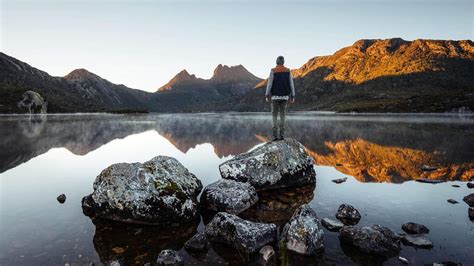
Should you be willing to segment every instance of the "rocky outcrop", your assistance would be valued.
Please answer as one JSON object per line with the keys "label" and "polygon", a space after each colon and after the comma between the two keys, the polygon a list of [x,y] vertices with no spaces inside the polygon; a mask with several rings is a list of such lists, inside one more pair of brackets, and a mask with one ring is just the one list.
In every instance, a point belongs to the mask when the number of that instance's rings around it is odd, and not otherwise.
{"label": "rocky outcrop", "polygon": [[235,215],[222,212],[218,212],[214,217],[206,226],[205,231],[207,237],[209,241],[214,242],[223,243],[247,254],[254,253],[264,246],[277,241],[277,230],[276,225],[273,224],[257,223],[244,220]]}
{"label": "rocky outcrop", "polygon": [[422,235],[404,235],[406,236],[402,236],[401,240],[404,245],[413,246],[418,248],[422,248],[429,249],[433,247],[433,245],[432,241],[427,238],[426,236]]}
{"label": "rocky outcrop", "polygon": [[168,249],[166,250],[162,250],[158,256],[156,263],[156,265],[163,266],[167,265],[172,266],[180,266],[184,265],[184,263],[183,258],[177,253],[179,252],[172,250]]}
{"label": "rocky outcrop", "polygon": [[239,214],[253,205],[258,201],[258,196],[254,187],[247,183],[238,182],[233,180],[222,179],[205,187],[201,195],[200,200],[201,206],[206,209],[219,212],[225,212],[233,214]]}
{"label": "rocky outcrop", "polygon": [[330,231],[331,231],[335,232],[340,230],[344,225],[344,224],[338,221],[328,218],[323,218],[321,221],[322,225],[328,229]]}
{"label": "rocky outcrop", "polygon": [[103,170],[94,183],[94,192],[82,199],[82,206],[85,214],[122,222],[158,225],[189,222],[195,219],[197,215],[197,201],[196,197],[202,189],[202,185],[195,175],[190,172],[174,158],[163,156],[158,156],[144,163],[124,163],[114,164]]}
{"label": "rocky outcrop", "polygon": [[400,237],[388,228],[378,225],[374,225],[370,227],[364,227],[344,226],[339,232],[339,238],[342,243],[355,247],[360,251],[366,254],[387,257],[391,257],[397,255],[400,251]]}
{"label": "rocky outcrop", "polygon": [[293,139],[286,139],[282,141],[269,142],[249,152],[238,155],[232,159],[223,163],[219,167],[221,176],[226,179],[230,179],[242,182],[247,182],[254,186],[257,190],[262,190],[286,187],[299,186],[316,183],[315,172],[313,166],[313,159],[306,153],[302,144]]}
{"label": "rocky outcrop", "polygon": [[18,108],[25,108],[27,109],[29,114],[36,113],[43,113],[41,114],[47,113],[47,108],[48,104],[39,93],[30,90],[23,93],[22,98],[17,104]]}
{"label": "rocky outcrop", "polygon": [[358,210],[353,207],[352,205],[346,204],[341,204],[338,209],[336,214],[336,218],[343,222],[346,225],[356,225],[359,221],[361,218],[361,216]]}
{"label": "rocky outcrop", "polygon": [[309,205],[305,204],[298,208],[283,229],[280,237],[279,244],[280,248],[286,249],[303,255],[314,255],[320,252],[324,249],[324,233],[320,222],[314,210]]}
{"label": "rocky outcrop", "polygon": [[474,193],[472,193],[468,195],[463,198],[463,201],[467,203],[470,207],[474,207]]}
{"label": "rocky outcrop", "polygon": [[409,234],[425,234],[429,233],[430,230],[424,225],[412,222],[408,222],[410,223],[406,223],[401,226],[402,230]]}

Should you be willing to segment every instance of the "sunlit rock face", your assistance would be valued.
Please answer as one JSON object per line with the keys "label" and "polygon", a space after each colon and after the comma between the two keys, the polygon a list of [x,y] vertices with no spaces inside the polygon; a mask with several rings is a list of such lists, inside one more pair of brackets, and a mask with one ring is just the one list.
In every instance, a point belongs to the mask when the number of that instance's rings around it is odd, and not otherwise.
{"label": "sunlit rock face", "polygon": [[93,240],[94,247],[101,261],[105,265],[110,265],[112,261],[116,261],[123,265],[143,265],[146,263],[154,263],[161,250],[166,249],[171,249],[178,250],[182,248],[185,242],[195,234],[198,223],[196,222],[181,225],[177,227],[170,227],[164,228],[155,226],[127,224],[123,223],[106,220],[100,219],[91,219],[95,227],[95,232]]}
{"label": "sunlit rock face", "polygon": [[[416,149],[394,146],[383,146],[359,138],[334,142],[327,141],[324,143],[329,152],[323,153],[308,149],[305,150],[314,158],[316,164],[333,166],[340,172],[353,176],[358,180],[362,182],[380,182],[401,183],[405,181],[424,178],[435,180],[455,180],[468,181],[474,174],[474,162],[450,163],[443,161],[443,154]],[[434,166],[437,170],[429,171],[423,171],[422,165],[429,165]]]}
{"label": "sunlit rock face", "polygon": [[302,144],[293,139],[284,139],[286,140],[270,142],[247,153],[241,154],[236,156],[232,159],[223,163],[219,167],[221,176],[226,179],[230,179],[243,182],[247,182],[254,186],[257,190],[262,190],[286,187],[299,186],[316,183],[315,172],[313,168],[313,159],[306,153]]}
{"label": "sunlit rock face", "polygon": [[174,158],[165,156],[158,156],[144,163],[124,163],[114,164],[103,170],[94,183],[94,192],[90,195],[83,198],[82,203],[84,213],[121,222],[159,225],[188,222],[195,219],[197,215],[197,196],[202,188],[201,181]]}

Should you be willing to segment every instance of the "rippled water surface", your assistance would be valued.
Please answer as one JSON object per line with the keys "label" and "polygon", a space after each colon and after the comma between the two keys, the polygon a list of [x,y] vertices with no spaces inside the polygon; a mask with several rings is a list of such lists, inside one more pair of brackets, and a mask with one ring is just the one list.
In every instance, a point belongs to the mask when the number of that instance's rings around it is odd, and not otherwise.
{"label": "rippled water surface", "polygon": [[[103,221],[92,221],[81,212],[81,197],[91,193],[94,179],[105,167],[118,162],[143,162],[157,155],[174,156],[206,185],[219,179],[218,165],[237,154],[245,152],[267,141],[270,127],[270,117],[266,114],[197,114],[119,115],[89,114],[88,115],[0,116],[0,184],[1,191],[0,214],[0,265],[97,264],[117,261],[127,264],[141,264],[154,260],[162,248],[178,249],[188,264],[240,264],[244,258],[224,247],[215,246],[204,255],[189,254],[181,247],[197,231],[203,230],[203,225],[210,217],[203,217],[201,223],[170,229],[142,226],[129,226]],[[305,187],[260,195],[266,200],[242,215],[250,219],[284,224],[297,206],[309,202],[320,218],[333,217],[340,203],[350,203],[362,213],[361,225],[381,224],[401,233],[401,224],[411,221],[421,223],[431,229],[428,235],[435,245],[429,250],[404,246],[400,254],[414,264],[451,261],[470,265],[474,264],[474,223],[468,219],[468,207],[461,199],[474,191],[467,188],[466,182],[474,176],[474,115],[354,115],[307,113],[292,113],[287,121],[287,135],[301,142],[314,159],[317,176],[316,189]],[[299,265],[322,262],[326,264],[366,264],[375,261],[341,245],[335,232],[325,231],[326,250],[320,258],[291,257],[288,261]],[[413,181],[420,178],[424,178],[447,181],[439,184],[427,184]],[[59,204],[55,197],[64,192],[68,198],[64,204]],[[420,170],[422,165],[435,166],[437,170],[429,172]],[[331,179],[349,177],[347,183],[335,184]],[[389,265],[399,265],[396,257],[383,262]],[[455,199],[459,204],[449,204],[446,199]]]}

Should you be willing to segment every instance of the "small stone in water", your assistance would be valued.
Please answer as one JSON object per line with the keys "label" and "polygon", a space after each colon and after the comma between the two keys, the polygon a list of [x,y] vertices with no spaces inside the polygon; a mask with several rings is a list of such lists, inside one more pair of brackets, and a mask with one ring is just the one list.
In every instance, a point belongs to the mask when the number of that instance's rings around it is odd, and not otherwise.
{"label": "small stone in water", "polygon": [[474,182],[468,182],[467,185],[468,188],[474,188]]}
{"label": "small stone in water", "polygon": [[461,186],[459,185],[455,184],[451,186],[454,187],[459,188]]}
{"label": "small stone in water", "polygon": [[444,182],[443,180],[436,180],[425,178],[422,178],[414,180],[418,182],[425,183],[436,184]]}
{"label": "small stone in water", "polygon": [[400,262],[402,262],[404,264],[408,264],[409,262],[406,258],[399,256],[398,258]]}
{"label": "small stone in water", "polygon": [[115,247],[111,249],[117,254],[120,254],[124,252],[125,250],[124,248],[120,247]]}
{"label": "small stone in water", "polygon": [[474,221],[474,207],[469,207],[468,212],[469,217],[471,221]]}
{"label": "small stone in water", "polygon": [[344,182],[349,178],[345,177],[343,178],[338,179],[334,179],[331,181],[337,184],[339,184]]}
{"label": "small stone in water", "polygon": [[338,221],[328,218],[323,218],[321,221],[322,225],[328,229],[330,231],[339,231],[344,225],[344,224]]}
{"label": "small stone in water", "polygon": [[402,225],[402,230],[409,234],[425,234],[429,233],[430,230],[424,225],[415,223],[414,222],[410,222]]}
{"label": "small stone in water", "polygon": [[66,195],[64,194],[62,194],[57,197],[57,201],[62,204],[66,201]]}
{"label": "small stone in water", "polygon": [[452,199],[449,199],[446,201],[452,204],[457,204],[458,202],[456,200]]}
{"label": "small stone in water", "polygon": [[474,207],[474,193],[471,193],[471,194],[464,197],[463,200],[465,202],[471,207]]}

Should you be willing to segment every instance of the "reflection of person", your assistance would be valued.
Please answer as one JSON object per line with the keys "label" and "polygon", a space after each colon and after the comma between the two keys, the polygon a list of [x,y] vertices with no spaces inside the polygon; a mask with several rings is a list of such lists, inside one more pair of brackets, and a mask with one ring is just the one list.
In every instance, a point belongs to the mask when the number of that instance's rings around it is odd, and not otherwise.
{"label": "reflection of person", "polygon": [[[284,66],[284,56],[278,56],[276,60],[277,66],[271,70],[266,89],[265,97],[267,102],[271,100],[272,118],[272,127],[273,141],[284,139],[285,127],[285,118],[288,101],[294,103],[295,92],[293,80],[290,70]],[[280,117],[280,122],[278,126],[278,114]]]}

